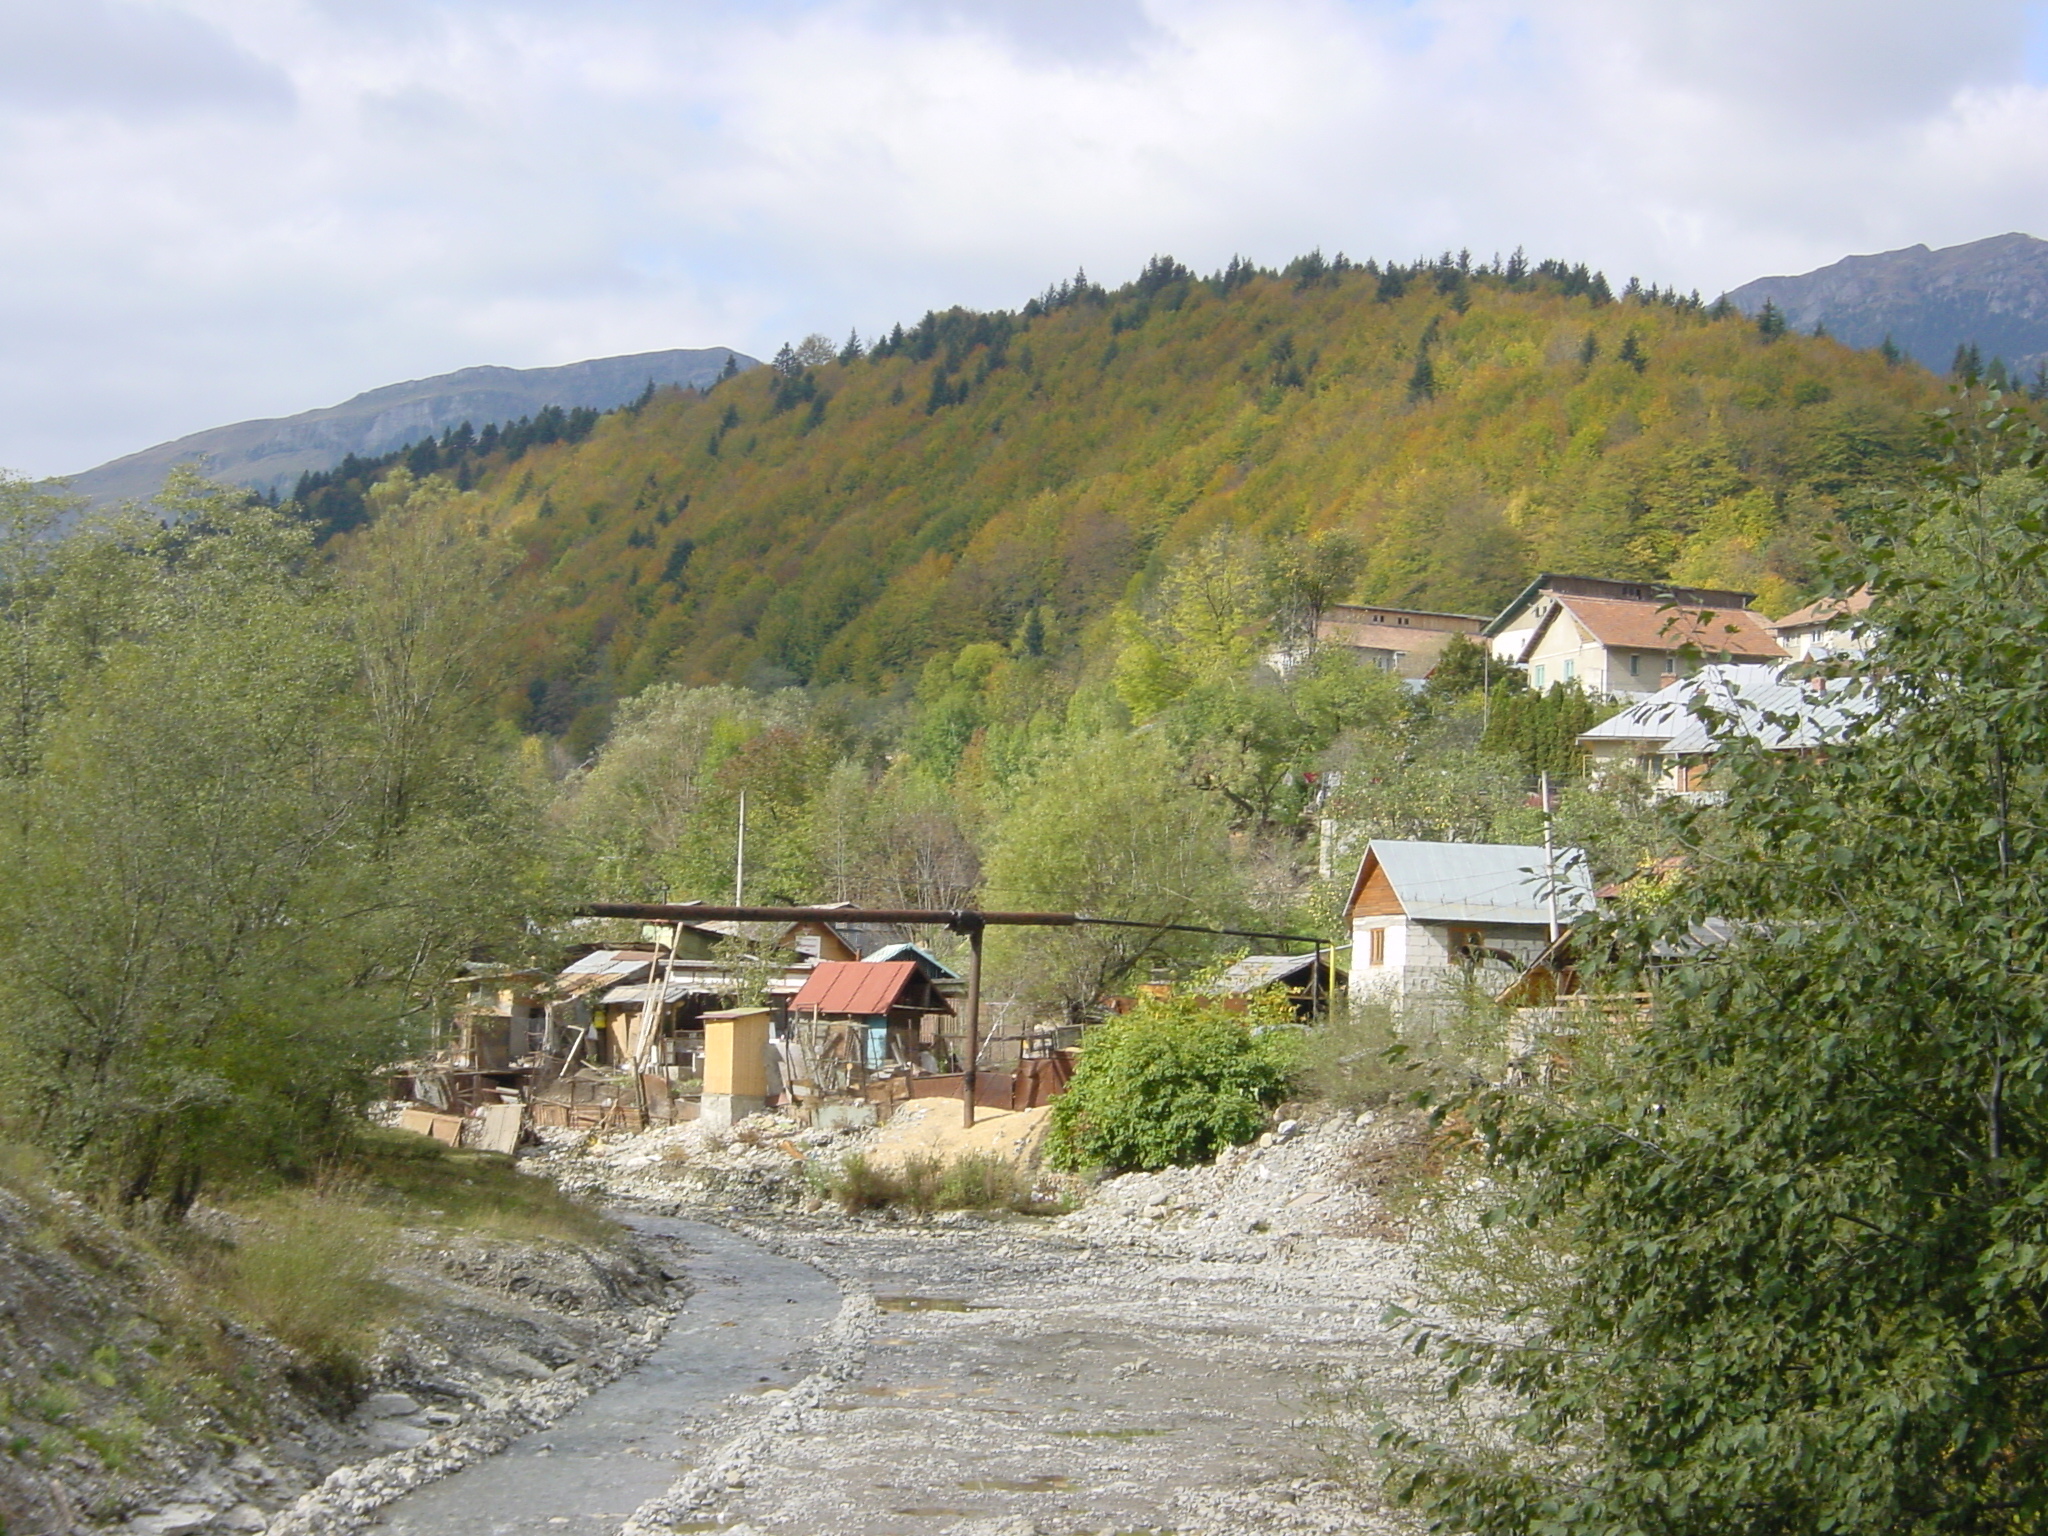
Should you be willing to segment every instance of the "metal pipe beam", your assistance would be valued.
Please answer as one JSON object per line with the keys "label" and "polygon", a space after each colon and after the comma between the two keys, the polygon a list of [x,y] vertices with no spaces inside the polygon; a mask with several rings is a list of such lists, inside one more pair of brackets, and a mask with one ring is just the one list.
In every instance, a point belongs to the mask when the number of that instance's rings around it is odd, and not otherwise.
{"label": "metal pipe beam", "polygon": [[1106,926],[1323,945],[1327,942],[1317,936],[1129,919],[1106,918],[1071,912],[855,908],[851,907],[728,906],[688,903],[591,903],[580,908],[578,915],[660,922],[723,921],[839,921],[899,923],[945,926],[960,932],[983,926],[1036,926],[1051,927]]}

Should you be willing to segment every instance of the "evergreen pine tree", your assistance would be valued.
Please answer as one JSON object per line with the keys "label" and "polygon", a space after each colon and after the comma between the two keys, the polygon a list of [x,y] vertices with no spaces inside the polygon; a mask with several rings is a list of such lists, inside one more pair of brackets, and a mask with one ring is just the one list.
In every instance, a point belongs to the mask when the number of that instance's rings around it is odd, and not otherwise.
{"label": "evergreen pine tree", "polygon": [[1408,396],[1411,401],[1433,399],[1436,392],[1436,380],[1428,342],[1426,341],[1418,350],[1415,365],[1408,384]]}
{"label": "evergreen pine tree", "polygon": [[1635,330],[1630,330],[1626,335],[1619,353],[1619,359],[1638,373],[1642,373],[1647,365],[1647,358]]}
{"label": "evergreen pine tree", "polygon": [[1766,342],[1771,341],[1784,334],[1788,327],[1784,314],[1768,297],[1756,318],[1757,331]]}
{"label": "evergreen pine tree", "polygon": [[1897,367],[1903,359],[1903,354],[1889,333],[1887,334],[1879,350],[1880,354],[1888,365]]}

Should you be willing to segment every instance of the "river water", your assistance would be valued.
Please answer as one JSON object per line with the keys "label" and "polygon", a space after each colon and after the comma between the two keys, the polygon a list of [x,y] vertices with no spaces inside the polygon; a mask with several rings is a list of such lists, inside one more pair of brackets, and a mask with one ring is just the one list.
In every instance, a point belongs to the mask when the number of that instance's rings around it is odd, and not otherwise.
{"label": "river water", "polygon": [[393,1536],[536,1536],[614,1531],[642,1502],[664,1491],[688,1466],[680,1457],[693,1437],[734,1393],[787,1388],[802,1376],[804,1347],[830,1323],[841,1305],[840,1290],[817,1270],[713,1225],[673,1218],[623,1214],[618,1219],[647,1236],[681,1242],[692,1294],[655,1351],[637,1370],[590,1395],[556,1423],[385,1507],[372,1529]]}

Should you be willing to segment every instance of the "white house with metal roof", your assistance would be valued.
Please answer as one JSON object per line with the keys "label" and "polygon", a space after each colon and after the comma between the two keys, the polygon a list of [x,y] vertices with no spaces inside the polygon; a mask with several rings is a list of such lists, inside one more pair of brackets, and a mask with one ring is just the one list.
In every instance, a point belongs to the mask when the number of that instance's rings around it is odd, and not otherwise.
{"label": "white house with metal roof", "polygon": [[1869,705],[1847,680],[1801,677],[1792,666],[1782,665],[1714,665],[1679,680],[1580,735],[1579,744],[1587,756],[1590,776],[1595,783],[1626,767],[1641,773],[1658,795],[1694,797],[1711,794],[1705,781],[1709,765],[1727,735],[1745,738],[1772,752],[1815,751],[1839,739]]}
{"label": "white house with metal roof", "polygon": [[1593,907],[1592,881],[1584,853],[1573,847],[1548,852],[1541,846],[1374,840],[1367,845],[1346,906],[1352,934],[1351,995],[1404,1000],[1441,995],[1477,967],[1522,968],[1540,954],[1559,930]]}

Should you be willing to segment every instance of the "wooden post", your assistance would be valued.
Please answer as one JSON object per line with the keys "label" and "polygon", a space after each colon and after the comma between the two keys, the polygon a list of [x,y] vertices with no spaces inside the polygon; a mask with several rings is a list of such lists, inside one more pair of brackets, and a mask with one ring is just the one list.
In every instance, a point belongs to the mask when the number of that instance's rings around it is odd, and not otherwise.
{"label": "wooden post", "polygon": [[970,955],[965,1021],[965,1048],[962,1089],[963,1109],[963,1126],[970,1128],[975,1124],[976,1098],[976,1067],[980,1045],[980,998],[984,928],[977,920],[969,931]]}

